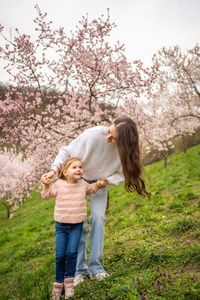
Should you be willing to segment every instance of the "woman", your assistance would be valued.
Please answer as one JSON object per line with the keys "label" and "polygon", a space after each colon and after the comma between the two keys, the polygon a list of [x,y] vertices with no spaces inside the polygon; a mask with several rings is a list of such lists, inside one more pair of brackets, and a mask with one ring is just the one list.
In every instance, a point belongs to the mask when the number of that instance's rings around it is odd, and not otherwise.
{"label": "woman", "polygon": [[[141,177],[142,166],[140,160],[139,141],[138,132],[135,124],[132,119],[126,117],[116,119],[112,125],[108,128],[104,126],[97,126],[86,130],[77,138],[67,146],[61,148],[49,172],[43,175],[41,180],[44,183],[53,177],[68,157],[76,156],[83,162],[84,168],[83,178],[90,183],[94,182],[100,178],[106,178],[109,184],[118,185],[121,181],[125,181],[125,187],[126,191],[131,192],[135,191],[142,196],[149,195],[145,188],[145,184]],[[100,262],[103,254],[104,231],[105,223],[105,215],[107,200],[107,186],[95,194],[90,196],[91,202],[91,214],[89,220],[91,225],[90,234],[90,254],[88,266],[86,265],[87,251],[86,247],[87,243],[87,239],[86,222],[84,223],[83,230],[79,246],[77,264],[76,275],[74,285],[84,281],[85,276],[89,275],[91,279],[101,280],[110,275],[104,269]]]}

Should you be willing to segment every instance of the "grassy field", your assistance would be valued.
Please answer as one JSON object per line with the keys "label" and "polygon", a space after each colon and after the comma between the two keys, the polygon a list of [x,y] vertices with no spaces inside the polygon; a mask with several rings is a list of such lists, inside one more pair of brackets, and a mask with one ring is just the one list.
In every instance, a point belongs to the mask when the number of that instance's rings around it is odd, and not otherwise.
{"label": "grassy field", "polygon": [[[106,227],[103,263],[106,270],[112,276],[101,282],[87,280],[76,288],[74,299],[94,300],[98,299],[128,299],[132,300],[143,299],[188,299],[195,300],[200,299],[200,145],[188,149],[187,155],[183,153],[170,157],[167,168],[163,169],[163,161],[145,167],[145,176],[148,190],[152,193],[151,199],[142,198],[135,194],[128,194],[124,192],[123,184],[117,187],[110,187],[110,207],[106,216]],[[54,244],[54,224],[53,215],[54,199],[46,200],[41,199],[40,190],[35,190],[32,194],[32,198],[27,200],[23,206],[17,210],[13,219],[8,220],[3,205],[1,205],[0,220],[0,300],[18,299],[45,300],[50,298],[54,276],[54,263],[55,259]]]}

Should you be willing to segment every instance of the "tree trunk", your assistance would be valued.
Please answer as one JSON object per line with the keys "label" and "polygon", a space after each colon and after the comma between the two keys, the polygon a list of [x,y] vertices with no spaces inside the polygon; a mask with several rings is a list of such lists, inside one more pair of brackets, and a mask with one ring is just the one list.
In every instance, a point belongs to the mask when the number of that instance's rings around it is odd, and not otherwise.
{"label": "tree trunk", "polygon": [[167,156],[164,155],[163,157],[164,161],[164,168],[168,167],[167,166]]}
{"label": "tree trunk", "polygon": [[182,140],[183,150],[186,155],[187,152],[187,141],[185,137],[183,136],[182,135]]}
{"label": "tree trunk", "polygon": [[7,213],[7,217],[9,220],[10,216],[10,209],[9,205],[5,202],[2,202],[2,204],[6,207]]}

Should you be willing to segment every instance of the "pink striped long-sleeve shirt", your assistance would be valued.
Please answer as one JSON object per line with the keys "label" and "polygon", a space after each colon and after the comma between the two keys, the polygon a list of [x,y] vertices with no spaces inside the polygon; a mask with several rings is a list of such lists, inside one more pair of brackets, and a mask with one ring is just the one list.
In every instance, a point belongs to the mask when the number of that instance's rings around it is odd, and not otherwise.
{"label": "pink striped long-sleeve shirt", "polygon": [[65,180],[59,179],[55,183],[51,185],[47,188],[43,189],[41,193],[42,198],[47,198],[56,197],[55,207],[54,212],[54,217],[55,221],[63,223],[79,223],[85,220],[87,213],[86,195],[92,194],[97,192],[99,188],[96,183],[90,184],[81,179],[78,183],[70,184]]}

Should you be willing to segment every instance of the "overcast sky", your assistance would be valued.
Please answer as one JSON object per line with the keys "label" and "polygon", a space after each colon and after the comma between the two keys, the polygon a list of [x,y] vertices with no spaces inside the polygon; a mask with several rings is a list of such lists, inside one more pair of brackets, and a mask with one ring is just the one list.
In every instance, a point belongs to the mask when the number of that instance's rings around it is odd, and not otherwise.
{"label": "overcast sky", "polygon": [[[89,18],[97,18],[102,14],[106,15],[108,7],[110,9],[111,21],[115,22],[117,26],[114,30],[111,37],[111,41],[118,41],[125,44],[127,58],[132,61],[140,58],[146,64],[150,64],[152,55],[159,49],[164,46],[180,45],[183,49],[192,48],[195,44],[200,42],[200,0],[98,0],[40,0],[36,1],[32,0],[0,0],[0,22],[7,30],[18,27],[22,33],[32,34],[34,26],[33,20],[36,16],[36,11],[33,5],[38,4],[43,12],[47,12],[49,19],[52,20],[56,27],[63,26],[67,32],[74,29],[76,25],[83,15],[89,14]],[[0,81],[4,82],[9,78],[0,67]]]}

